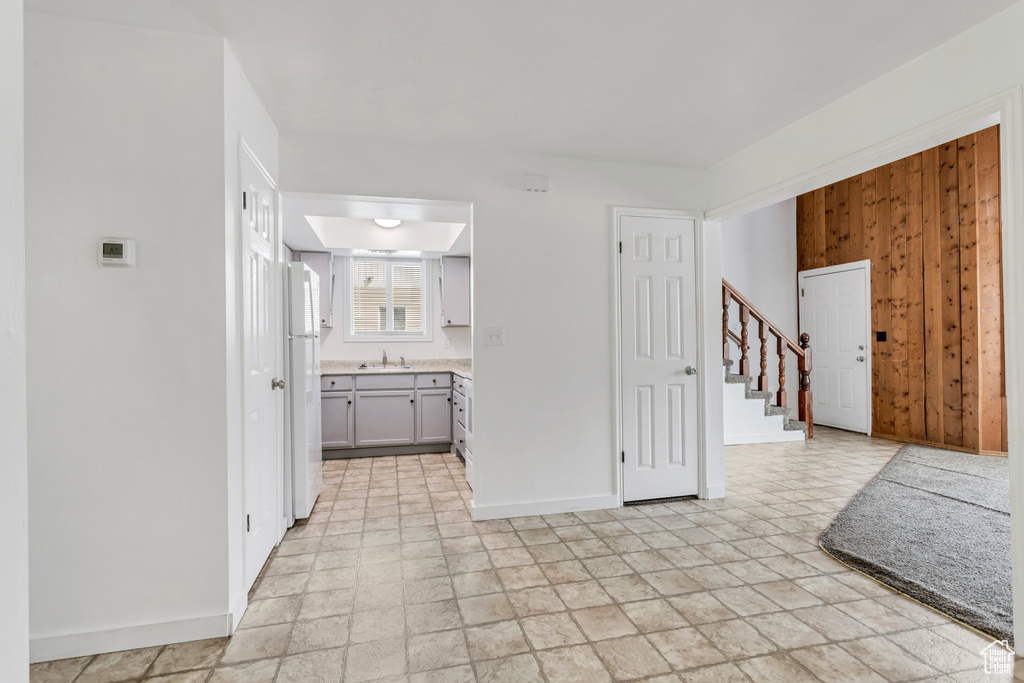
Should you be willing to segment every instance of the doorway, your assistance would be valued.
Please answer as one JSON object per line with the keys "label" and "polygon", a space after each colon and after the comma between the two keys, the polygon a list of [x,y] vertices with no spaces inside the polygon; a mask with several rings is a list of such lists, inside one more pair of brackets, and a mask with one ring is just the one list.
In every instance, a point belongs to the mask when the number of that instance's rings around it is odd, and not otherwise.
{"label": "doorway", "polygon": [[870,394],[871,390],[870,313],[871,309],[870,276],[870,260],[858,262],[804,271],[798,273],[800,330],[810,336],[813,350],[813,370],[810,376],[812,386],[814,423],[869,434],[871,434]]}
{"label": "doorway", "polygon": [[273,180],[248,147],[243,142],[241,157],[242,212],[241,216],[242,270],[244,419],[243,466],[245,529],[245,587],[250,588],[283,532],[280,525],[283,502],[282,470],[283,466],[283,407],[284,383],[281,379],[280,312],[279,234],[276,190]]}
{"label": "doorway", "polygon": [[685,216],[659,215],[619,215],[616,228],[619,240],[619,279],[622,454],[621,462],[623,502],[627,502],[696,495],[699,487],[698,456],[699,452],[698,311],[696,244],[697,219]]}

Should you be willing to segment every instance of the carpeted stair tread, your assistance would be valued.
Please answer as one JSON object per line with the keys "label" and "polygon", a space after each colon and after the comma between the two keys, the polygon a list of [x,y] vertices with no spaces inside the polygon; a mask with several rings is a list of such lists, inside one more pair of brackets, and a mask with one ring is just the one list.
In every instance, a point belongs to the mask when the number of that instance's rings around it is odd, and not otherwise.
{"label": "carpeted stair tread", "polygon": [[790,419],[790,420],[785,421],[783,427],[785,431],[802,431],[807,432],[807,425],[804,421]]}
{"label": "carpeted stair tread", "polygon": [[726,383],[733,384],[746,384],[749,386],[753,379],[752,377],[738,374],[733,374],[729,373],[725,379]]}
{"label": "carpeted stair tread", "polygon": [[788,416],[792,411],[792,409],[788,407],[772,406],[770,405],[766,407],[765,412],[766,416],[775,416],[779,415]]}

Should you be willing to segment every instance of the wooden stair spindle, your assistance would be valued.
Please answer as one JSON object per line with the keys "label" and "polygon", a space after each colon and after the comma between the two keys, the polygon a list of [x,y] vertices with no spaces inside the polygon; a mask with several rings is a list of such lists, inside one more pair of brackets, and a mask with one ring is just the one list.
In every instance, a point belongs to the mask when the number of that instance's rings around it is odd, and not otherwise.
{"label": "wooden stair spindle", "polygon": [[799,420],[807,424],[807,438],[813,438],[813,397],[811,389],[810,376],[812,369],[812,353],[809,342],[809,337],[808,333],[802,333],[799,342],[804,354],[798,358],[798,365],[800,376],[800,385],[798,397],[799,403]]}
{"label": "wooden stair spindle", "polygon": [[748,340],[748,326],[750,318],[750,311],[748,307],[741,303],[739,309],[739,318],[741,325],[741,345],[740,343],[741,356],[739,364],[739,374],[746,376],[750,376],[750,362],[748,356],[749,345]]}
{"label": "wooden stair spindle", "polygon": [[731,292],[723,286],[723,359],[728,361],[730,357],[729,338],[729,308],[731,304]]}
{"label": "wooden stair spindle", "polygon": [[785,358],[788,345],[782,335],[777,337],[777,349],[779,357],[779,376],[778,381],[779,385],[776,404],[779,407],[787,407],[787,395],[785,387],[786,381],[786,363]]}
{"label": "wooden stair spindle", "polygon": [[760,372],[757,385],[759,391],[767,391],[768,382],[767,369],[767,342],[770,329],[762,319],[759,323],[760,355]]}

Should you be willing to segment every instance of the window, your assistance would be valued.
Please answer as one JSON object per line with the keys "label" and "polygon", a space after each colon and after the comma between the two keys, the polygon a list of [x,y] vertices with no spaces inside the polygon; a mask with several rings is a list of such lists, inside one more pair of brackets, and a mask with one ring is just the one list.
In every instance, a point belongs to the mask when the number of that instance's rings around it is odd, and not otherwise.
{"label": "window", "polygon": [[354,340],[376,340],[394,338],[404,338],[409,341],[429,339],[431,331],[426,323],[429,300],[427,286],[428,263],[424,261],[363,258],[349,258],[350,321],[347,338]]}

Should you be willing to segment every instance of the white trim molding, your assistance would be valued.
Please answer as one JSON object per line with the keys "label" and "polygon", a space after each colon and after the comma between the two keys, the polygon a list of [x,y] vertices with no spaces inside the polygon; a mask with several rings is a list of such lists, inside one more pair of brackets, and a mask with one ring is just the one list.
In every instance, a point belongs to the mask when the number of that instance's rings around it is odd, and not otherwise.
{"label": "white trim molding", "polygon": [[30,642],[30,662],[35,663],[112,652],[227,636],[231,634],[231,615],[219,614],[204,617],[86,632],[57,636],[32,638]]}
{"label": "white trim molding", "polygon": [[470,512],[473,521],[478,521],[540,515],[577,512],[615,508],[620,507],[620,494],[607,495],[558,500],[529,502],[500,505],[478,506],[475,501],[471,502]]}

